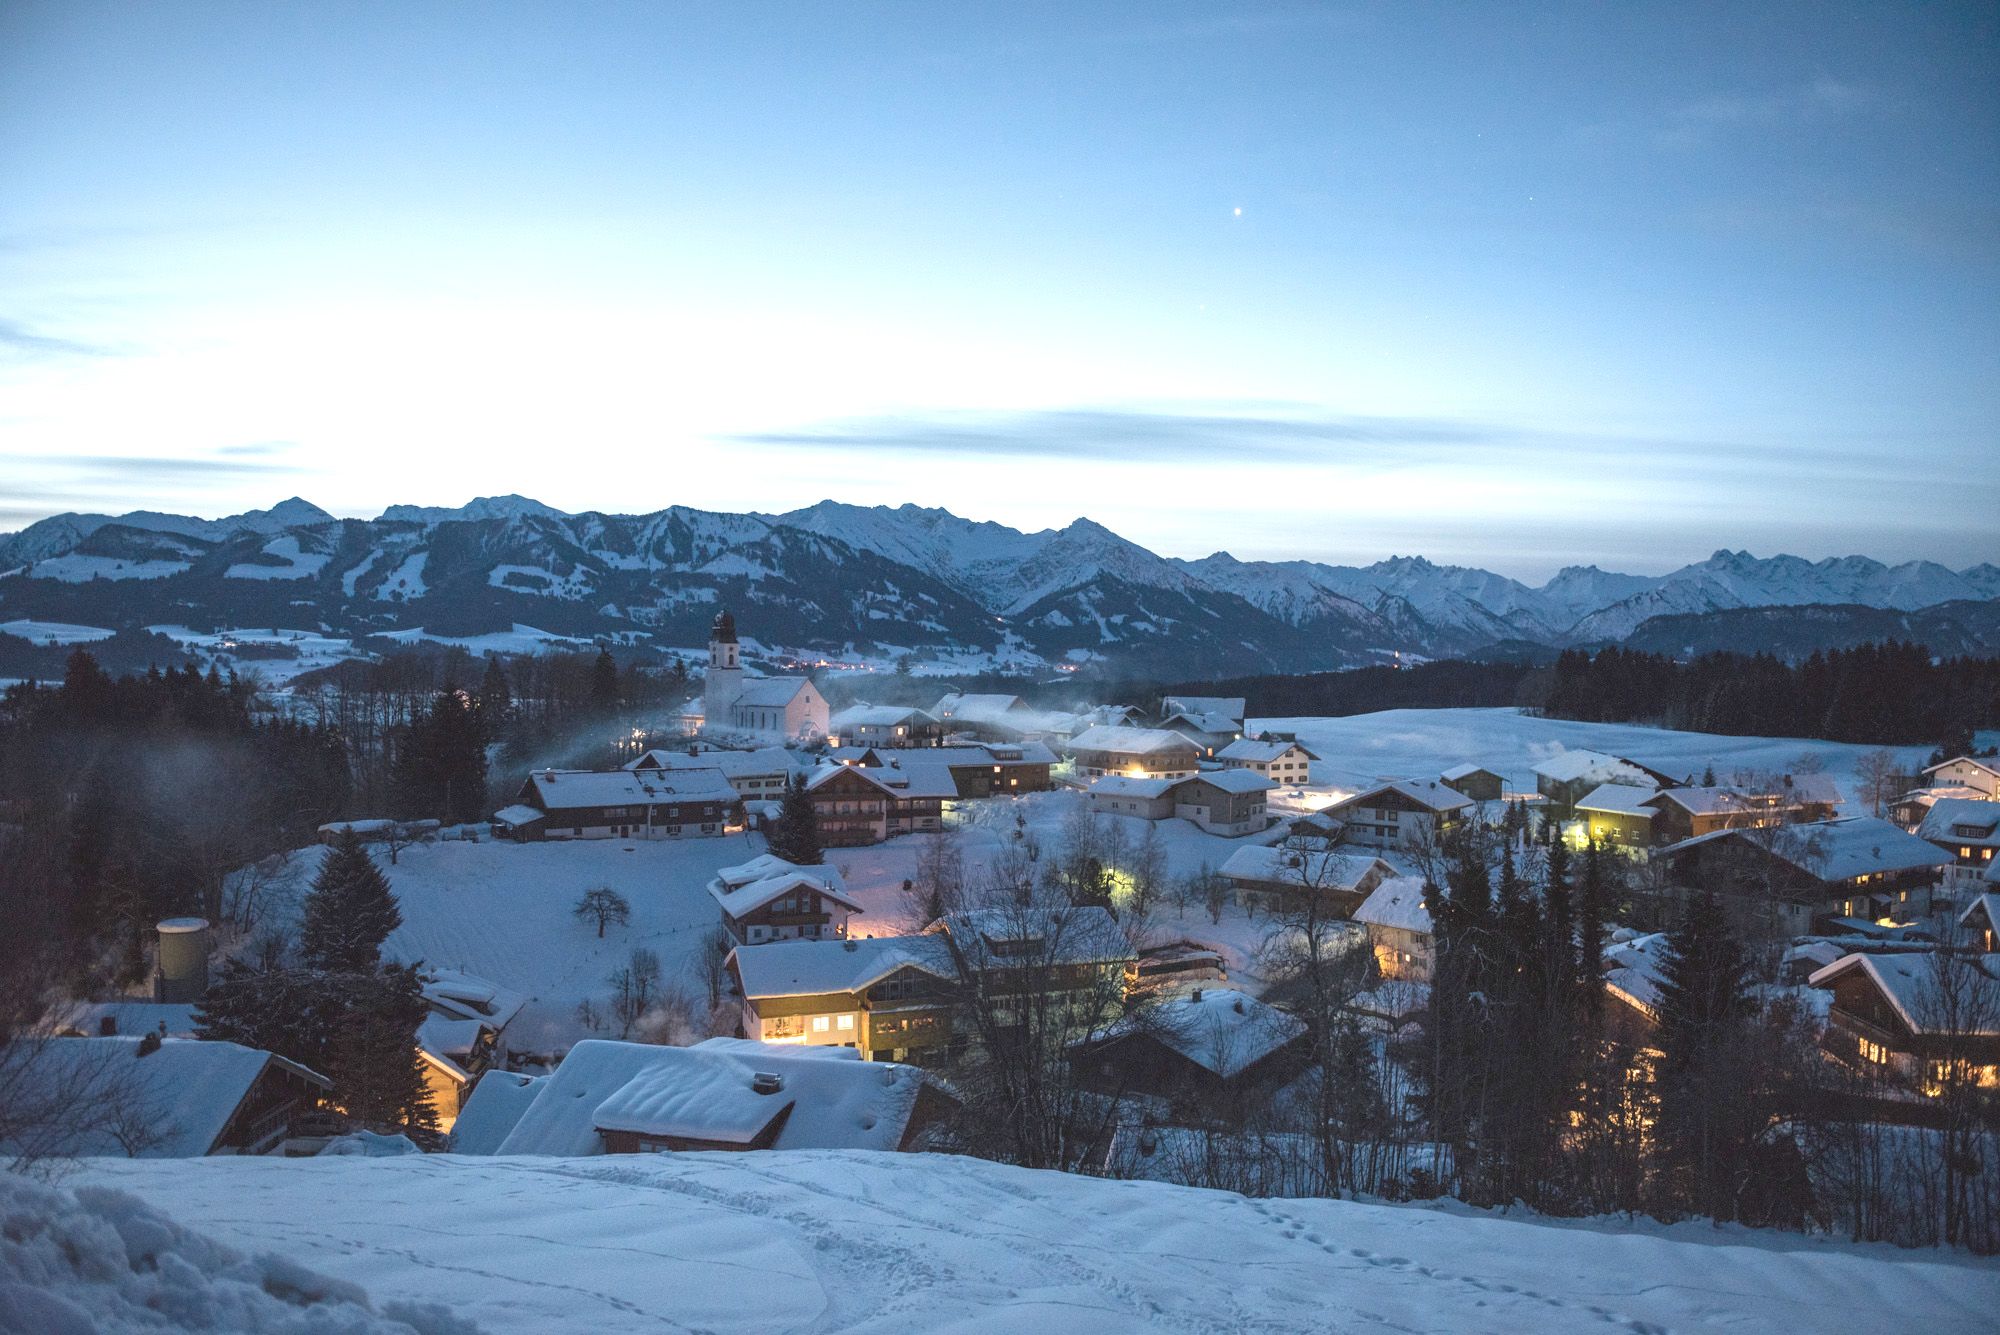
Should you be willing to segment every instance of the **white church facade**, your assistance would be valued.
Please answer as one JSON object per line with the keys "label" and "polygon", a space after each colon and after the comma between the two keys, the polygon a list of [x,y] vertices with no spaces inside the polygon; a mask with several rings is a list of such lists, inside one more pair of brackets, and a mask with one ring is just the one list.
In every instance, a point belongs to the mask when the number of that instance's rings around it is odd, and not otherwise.
{"label": "white church facade", "polygon": [[716,616],[709,645],[709,664],[703,686],[703,731],[710,733],[744,733],[790,741],[812,741],[825,737],[831,712],[826,700],[809,679],[802,677],[745,677],[733,614],[726,610]]}

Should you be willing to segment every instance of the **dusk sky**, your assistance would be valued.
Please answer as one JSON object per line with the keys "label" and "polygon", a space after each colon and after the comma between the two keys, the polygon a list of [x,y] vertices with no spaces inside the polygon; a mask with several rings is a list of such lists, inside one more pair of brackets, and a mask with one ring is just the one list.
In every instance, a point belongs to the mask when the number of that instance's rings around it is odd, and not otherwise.
{"label": "dusk sky", "polygon": [[930,505],[1033,529],[1087,515],[1162,553],[1366,562],[1402,552],[1540,579],[1573,561],[1657,573],[1724,547],[1970,563],[2000,559],[2000,8],[1992,4],[1286,5],[12,4],[0,6],[0,530],[65,510],[233,512],[300,494],[341,516],[517,491],[569,510],[785,509],[819,500]]}

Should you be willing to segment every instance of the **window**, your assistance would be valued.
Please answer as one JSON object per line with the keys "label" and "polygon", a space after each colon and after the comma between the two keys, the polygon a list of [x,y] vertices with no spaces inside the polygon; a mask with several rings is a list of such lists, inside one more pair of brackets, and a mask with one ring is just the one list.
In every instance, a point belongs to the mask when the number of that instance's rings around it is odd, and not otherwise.
{"label": "window", "polygon": [[1863,1060],[1875,1065],[1887,1065],[1889,1055],[1887,1049],[1881,1045],[1870,1040],[1863,1038],[1858,1041],[1859,1053]]}
{"label": "window", "polygon": [[852,1031],[855,1026],[855,1018],[853,1014],[842,1014],[836,1017],[836,1028],[843,1031]]}
{"label": "window", "polygon": [[830,1016],[812,1016],[812,1029],[814,1033],[824,1033],[830,1030]]}

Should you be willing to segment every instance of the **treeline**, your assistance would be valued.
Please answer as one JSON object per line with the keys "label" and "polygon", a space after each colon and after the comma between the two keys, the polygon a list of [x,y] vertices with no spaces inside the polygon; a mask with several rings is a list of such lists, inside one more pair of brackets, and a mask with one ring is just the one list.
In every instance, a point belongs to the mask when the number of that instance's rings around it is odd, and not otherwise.
{"label": "treeline", "polygon": [[1243,696],[1248,714],[1266,717],[1341,716],[1401,708],[1489,707],[1514,705],[1533,669],[1525,663],[1442,660],[1406,668],[1380,667],[1294,676],[1268,675],[1207,681],[1179,682],[1153,688],[1155,695]]}
{"label": "treeline", "polygon": [[1708,654],[1684,663],[1662,655],[1618,648],[1563,652],[1553,667],[1542,708],[1552,717],[1599,722],[1642,722],[1697,732],[1810,738],[1879,745],[1918,744],[2000,722],[2000,658],[1961,658],[1935,661],[1923,645],[1888,643],[1817,653],[1793,665],[1769,655]]}

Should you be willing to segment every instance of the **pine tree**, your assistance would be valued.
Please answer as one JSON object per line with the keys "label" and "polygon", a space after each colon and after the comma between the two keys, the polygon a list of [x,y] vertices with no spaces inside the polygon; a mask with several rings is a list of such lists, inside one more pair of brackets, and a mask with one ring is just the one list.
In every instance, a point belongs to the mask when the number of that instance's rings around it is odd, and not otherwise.
{"label": "pine tree", "polygon": [[1658,1006],[1655,1145],[1662,1170],[1662,1207],[1667,1213],[1687,1209],[1719,1219],[1734,1218],[1736,1189],[1747,1172],[1757,1132],[1752,1074],[1746,1061],[1751,1018],[1755,1013],[1745,957],[1714,895],[1705,893],[1689,904],[1680,924],[1668,934],[1662,959]]}
{"label": "pine tree", "polygon": [[387,881],[355,832],[345,831],[323,861],[304,903],[300,956],[309,967],[330,971],[366,971],[378,964],[381,945],[402,921],[394,896]]}
{"label": "pine tree", "polygon": [[328,1063],[339,1103],[354,1120],[385,1130],[434,1131],[437,1123],[415,1035],[428,1009],[413,967],[392,965],[357,980],[349,1007],[331,1044]]}
{"label": "pine tree", "polygon": [[589,700],[590,711],[597,717],[608,718],[616,715],[620,702],[620,688],[617,664],[608,647],[602,647],[592,667]]}
{"label": "pine tree", "polygon": [[513,714],[513,702],[511,686],[501,661],[497,655],[488,655],[478,695],[478,712],[482,737],[489,744],[500,739]]}
{"label": "pine tree", "polygon": [[781,803],[781,808],[767,835],[768,848],[771,853],[797,865],[815,865],[824,861],[817,819],[803,776],[795,775],[788,786]]}
{"label": "pine tree", "polygon": [[1601,845],[1593,837],[1586,847],[1582,874],[1575,904],[1577,970],[1586,1014],[1594,1020],[1601,1015],[1604,1001],[1601,961],[1605,945],[1605,917],[1608,895],[1605,855]]}

